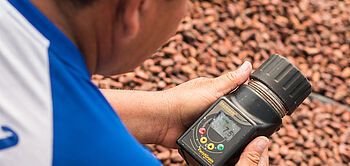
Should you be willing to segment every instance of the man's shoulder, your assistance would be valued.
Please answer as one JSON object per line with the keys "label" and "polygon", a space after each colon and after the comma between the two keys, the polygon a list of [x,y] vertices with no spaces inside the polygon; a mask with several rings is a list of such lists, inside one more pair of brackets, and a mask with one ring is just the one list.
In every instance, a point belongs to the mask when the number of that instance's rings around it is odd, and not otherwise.
{"label": "man's shoulder", "polygon": [[[50,146],[52,143],[52,105],[50,85],[48,50],[49,44],[48,40],[44,37],[6,0],[0,0],[0,69],[1,73],[0,80],[0,133],[6,134],[0,137],[2,148],[0,146],[0,153],[3,157],[0,161],[0,165],[28,165],[28,163],[35,165],[50,165],[52,159]],[[24,157],[20,154],[26,154]]]}

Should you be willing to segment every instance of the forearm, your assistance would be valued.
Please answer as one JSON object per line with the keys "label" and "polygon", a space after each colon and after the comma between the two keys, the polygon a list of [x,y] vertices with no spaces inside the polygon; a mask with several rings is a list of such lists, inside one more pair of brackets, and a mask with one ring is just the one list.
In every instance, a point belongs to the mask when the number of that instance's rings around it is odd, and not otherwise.
{"label": "forearm", "polygon": [[169,96],[166,96],[164,91],[154,92],[139,91],[125,90],[101,89],[101,91],[107,99],[132,135],[134,135],[139,142],[144,143],[155,143],[159,142],[159,140],[165,133],[167,129],[167,125],[169,120],[169,112],[172,106],[169,101]]}

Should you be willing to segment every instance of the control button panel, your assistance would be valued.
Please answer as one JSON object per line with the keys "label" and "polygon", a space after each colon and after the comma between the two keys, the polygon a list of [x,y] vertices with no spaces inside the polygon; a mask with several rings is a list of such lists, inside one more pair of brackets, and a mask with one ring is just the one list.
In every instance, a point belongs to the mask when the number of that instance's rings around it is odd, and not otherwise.
{"label": "control button panel", "polygon": [[222,156],[232,155],[229,153],[234,147],[238,146],[243,143],[234,141],[235,137],[239,138],[244,137],[244,131],[250,130],[253,128],[251,123],[232,107],[224,100],[220,100],[215,106],[211,108],[211,111],[206,114],[191,127],[177,142],[179,146],[184,148],[187,153],[189,153],[193,157],[198,157],[203,160],[201,164],[210,166],[222,165],[224,164],[223,159],[228,159]]}

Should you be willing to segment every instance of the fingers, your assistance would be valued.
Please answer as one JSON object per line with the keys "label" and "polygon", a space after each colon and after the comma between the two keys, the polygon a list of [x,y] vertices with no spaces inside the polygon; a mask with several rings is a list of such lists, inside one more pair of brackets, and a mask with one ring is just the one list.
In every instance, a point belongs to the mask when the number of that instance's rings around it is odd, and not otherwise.
{"label": "fingers", "polygon": [[215,86],[217,91],[223,94],[227,94],[228,93],[247,80],[252,69],[251,63],[247,61],[240,66],[240,68],[235,71],[229,72],[221,76],[214,79],[214,86]]}
{"label": "fingers", "polygon": [[261,157],[261,159],[258,165],[259,166],[268,166],[269,164],[268,149],[269,148],[265,148],[265,149]]}
{"label": "fingers", "polygon": [[260,136],[262,137],[258,137],[255,139],[250,143],[248,145],[243,152],[236,166],[267,166],[268,164],[268,157],[267,150],[269,142],[268,138],[264,137]]}

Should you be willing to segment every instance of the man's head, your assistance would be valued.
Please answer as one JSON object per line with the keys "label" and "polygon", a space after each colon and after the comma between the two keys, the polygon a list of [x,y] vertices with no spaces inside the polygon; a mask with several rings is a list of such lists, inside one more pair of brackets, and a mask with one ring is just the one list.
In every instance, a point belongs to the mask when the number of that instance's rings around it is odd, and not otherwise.
{"label": "man's head", "polygon": [[104,74],[116,74],[126,72],[131,70],[146,59],[174,34],[181,19],[185,15],[187,8],[187,0],[50,0],[46,1],[36,0],[31,0],[39,9],[75,43],[82,52],[89,68],[90,72]]}

